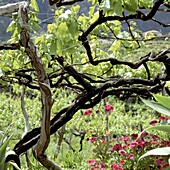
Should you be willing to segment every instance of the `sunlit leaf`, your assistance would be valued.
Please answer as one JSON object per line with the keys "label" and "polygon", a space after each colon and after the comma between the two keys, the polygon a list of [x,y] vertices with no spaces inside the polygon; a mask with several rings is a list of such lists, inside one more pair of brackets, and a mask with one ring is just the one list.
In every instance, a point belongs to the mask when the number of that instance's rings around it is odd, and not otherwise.
{"label": "sunlit leaf", "polygon": [[39,11],[38,5],[36,1],[37,0],[31,0],[31,4],[30,2],[31,8],[32,6],[35,11]]}
{"label": "sunlit leaf", "polygon": [[[141,135],[144,131],[151,130],[156,130],[170,133],[170,125],[159,125],[155,126],[152,126],[148,128],[146,128],[142,133],[141,131]],[[140,135],[139,134],[139,136],[140,136]]]}
{"label": "sunlit leaf", "polygon": [[118,15],[122,15],[123,10],[122,5],[122,1],[120,0],[112,0],[114,1],[111,0],[111,7],[110,11],[114,14],[114,13]]}
{"label": "sunlit leaf", "polygon": [[165,107],[157,102],[147,101],[149,100],[142,99],[142,100],[146,105],[159,112],[160,113],[161,113],[167,116],[170,116],[170,109]]}
{"label": "sunlit leaf", "polygon": [[164,148],[159,148],[151,150],[147,152],[138,159],[140,160],[145,157],[147,156],[154,155],[170,155],[170,147],[162,147]]}
{"label": "sunlit leaf", "polygon": [[125,0],[124,2],[124,6],[127,11],[131,13],[135,13],[138,7],[138,0]]}
{"label": "sunlit leaf", "polygon": [[6,31],[7,32],[12,32],[14,30],[15,26],[16,26],[15,21],[12,21],[9,25]]}
{"label": "sunlit leaf", "polygon": [[170,109],[170,97],[158,95],[159,94],[153,94],[153,95],[158,102],[164,106]]}
{"label": "sunlit leaf", "polygon": [[3,144],[2,145],[1,147],[0,145],[0,163],[4,158],[6,153],[6,149],[9,143],[10,139],[10,138],[11,137],[7,138]]}

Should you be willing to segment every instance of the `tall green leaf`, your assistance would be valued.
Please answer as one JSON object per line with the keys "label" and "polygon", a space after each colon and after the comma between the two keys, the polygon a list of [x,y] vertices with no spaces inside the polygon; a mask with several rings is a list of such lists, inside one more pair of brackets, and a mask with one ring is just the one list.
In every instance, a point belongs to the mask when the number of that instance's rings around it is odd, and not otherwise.
{"label": "tall green leaf", "polygon": [[148,106],[152,108],[160,113],[161,113],[167,116],[170,116],[170,109],[165,107],[159,103],[158,102],[154,102],[143,99],[141,100]]}
{"label": "tall green leaf", "polygon": [[152,126],[148,128],[146,128],[142,133],[141,131],[141,135],[144,131],[151,130],[156,130],[170,133],[170,125],[160,125],[156,126]]}
{"label": "tall green leaf", "polygon": [[170,97],[158,95],[156,94],[153,95],[158,102],[164,106],[170,109]]}
{"label": "tall green leaf", "polygon": [[145,157],[147,156],[154,155],[170,155],[170,147],[162,147],[164,148],[159,148],[151,150],[147,152],[138,159],[140,160]]}
{"label": "tall green leaf", "polygon": [[6,140],[5,141],[2,145],[1,147],[0,145],[0,164],[2,162],[4,158],[6,153],[6,149],[9,143],[10,139],[10,137]]}

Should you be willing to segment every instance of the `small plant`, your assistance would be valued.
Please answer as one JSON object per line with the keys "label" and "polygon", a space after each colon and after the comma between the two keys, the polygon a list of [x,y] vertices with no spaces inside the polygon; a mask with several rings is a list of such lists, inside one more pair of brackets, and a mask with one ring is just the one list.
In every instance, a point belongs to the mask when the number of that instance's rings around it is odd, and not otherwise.
{"label": "small plant", "polygon": [[7,148],[11,137],[4,137],[4,135],[1,135],[0,144],[0,170],[6,170],[10,168],[8,167],[15,167],[15,169],[20,170],[20,169],[16,163],[12,161],[7,161],[8,154],[9,155],[15,155],[14,151],[11,151],[7,152]]}
{"label": "small plant", "polygon": [[[107,170],[105,169],[119,170],[134,169],[132,170],[154,169],[159,169],[167,166],[167,157],[162,157],[152,156],[148,158],[144,158],[142,161],[138,162],[139,157],[143,155],[146,152],[156,147],[170,147],[170,142],[159,137],[155,134],[150,134],[144,131],[144,133],[143,131],[139,137],[139,135],[134,133],[128,136],[122,135],[123,134],[116,135],[109,133],[105,134],[101,133],[96,134],[88,139],[88,143],[89,142],[93,145],[94,149],[93,150],[94,155],[91,160],[89,158],[88,163],[90,170]],[[155,127],[159,120],[163,125],[166,122],[168,122],[169,118],[165,116],[160,116],[158,120],[154,120],[150,122],[151,128]],[[114,107],[111,105],[105,105],[104,108],[104,112],[107,114],[114,111]],[[88,116],[92,114],[92,110],[87,110],[84,112],[84,116]],[[105,131],[104,129],[103,132]]]}
{"label": "small plant", "polygon": [[[157,101],[158,102],[155,102],[144,100],[143,101],[146,105],[157,111],[162,114],[167,115],[165,116],[161,116],[160,119],[161,120],[162,120],[159,124],[148,128],[144,130],[153,130],[162,131],[168,133],[170,133],[170,122],[168,117],[165,117],[168,116],[170,116],[170,97],[163,96],[157,95],[153,95]],[[168,160],[168,161],[164,159],[159,157],[154,163],[159,165],[161,170],[163,169],[170,170],[170,161],[169,157],[170,153],[170,148],[169,141],[164,142],[167,144],[164,148],[163,146],[158,147],[160,146],[155,147],[156,149],[151,150],[142,155],[139,159],[139,161],[145,157],[148,156],[156,155],[160,155],[167,156]]]}

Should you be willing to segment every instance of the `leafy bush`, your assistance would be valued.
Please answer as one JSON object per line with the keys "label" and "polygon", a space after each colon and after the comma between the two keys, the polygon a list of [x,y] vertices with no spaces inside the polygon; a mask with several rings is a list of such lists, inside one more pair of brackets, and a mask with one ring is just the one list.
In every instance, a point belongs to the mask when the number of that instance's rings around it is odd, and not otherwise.
{"label": "leafy bush", "polygon": [[[144,130],[156,130],[165,132],[169,133],[170,131],[170,124],[169,118],[165,117],[168,116],[170,116],[170,97],[163,96],[157,95],[153,95],[157,101],[158,102],[155,102],[144,100],[143,101],[146,105],[163,114],[167,116],[161,116],[161,118],[162,122],[156,126],[150,127]],[[140,160],[145,157],[148,156],[156,155],[160,155],[167,156],[167,158],[169,158],[170,152],[170,146],[169,141],[165,141],[166,147],[163,147],[163,145],[159,146],[156,146],[157,149],[154,149],[147,152],[143,155],[141,156],[139,160]],[[166,170],[170,169],[169,163],[170,159],[168,161],[162,158],[158,158],[156,161],[157,164],[161,166],[161,169],[165,168],[167,169]],[[167,166],[169,168],[166,168]]]}

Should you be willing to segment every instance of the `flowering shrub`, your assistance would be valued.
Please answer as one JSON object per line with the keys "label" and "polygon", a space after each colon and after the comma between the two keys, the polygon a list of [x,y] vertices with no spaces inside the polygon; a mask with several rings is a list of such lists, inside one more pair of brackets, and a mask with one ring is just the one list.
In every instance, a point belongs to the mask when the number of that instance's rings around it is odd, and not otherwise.
{"label": "flowering shrub", "polygon": [[[170,133],[170,120],[167,116],[170,116],[170,104],[169,106],[170,101],[170,97],[158,95],[159,94],[154,94],[156,95],[153,95],[157,102],[148,101],[143,99],[142,101],[148,106],[160,113],[166,115],[166,116],[160,116],[159,119],[161,121],[160,124],[156,125],[158,123],[153,121],[150,124],[154,126],[152,127],[147,128],[147,130],[156,130]],[[170,142],[165,140],[163,142],[162,140],[162,145],[157,145],[159,146],[155,147],[157,149],[153,149],[148,151],[139,158],[139,161],[144,158],[149,156],[158,155],[158,156],[163,155],[168,157],[170,154]],[[155,160],[155,164],[160,166],[160,169],[163,170],[163,169],[170,170],[170,163],[168,164],[166,160],[160,157]],[[154,136],[155,140],[159,139],[156,137],[156,138]],[[170,162],[170,160],[169,158],[168,162]],[[158,142],[157,144],[159,144]],[[164,146],[165,144],[165,148]]]}
{"label": "flowering shrub", "polygon": [[[93,150],[95,159],[89,159],[88,163],[90,170],[104,170],[108,169],[115,170],[127,170],[134,169],[132,170],[154,169],[158,169],[162,170],[168,166],[170,165],[167,162],[167,157],[165,156],[160,157],[156,156],[152,156],[145,158],[139,162],[138,161],[139,157],[149,150],[150,150],[156,147],[170,147],[170,141],[161,139],[161,138],[154,134],[148,134],[147,132],[143,132],[140,136],[139,135],[134,133],[129,136],[117,135],[115,138],[114,134],[110,133],[104,134],[98,134],[94,137],[89,138],[88,141],[89,142],[94,146],[94,150]],[[163,122],[168,120],[169,119],[165,116],[161,116],[158,120],[154,120],[150,122],[150,125],[155,126],[159,121]],[[108,104],[104,106],[104,112],[107,113],[114,111],[114,107],[112,105]]]}
{"label": "flowering shrub", "polygon": [[[111,163],[110,167],[112,170],[135,169],[139,170],[142,169],[149,169],[149,167],[151,167],[155,169],[161,169],[167,167],[167,161],[166,157],[158,157],[152,156],[146,159],[145,159],[138,164],[138,158],[147,151],[153,148],[158,147],[162,147],[166,146],[170,147],[170,141],[160,139],[157,135],[147,134],[149,133],[145,133],[138,139],[134,139],[139,135],[135,134],[130,135],[132,136],[126,137],[128,136],[114,138],[110,138],[103,143],[100,139],[95,138],[95,140],[89,140],[89,142],[92,142],[95,146],[97,160],[96,160],[91,161],[92,163],[87,162],[89,163],[87,164],[91,165],[91,170],[95,169],[96,170],[101,170],[101,164],[105,164],[105,165],[102,170],[105,170],[106,166],[108,168]],[[102,153],[106,155],[101,155]],[[100,160],[98,163],[97,159],[98,160]],[[113,145],[110,147],[108,146]],[[103,149],[103,151],[100,150]]]}

